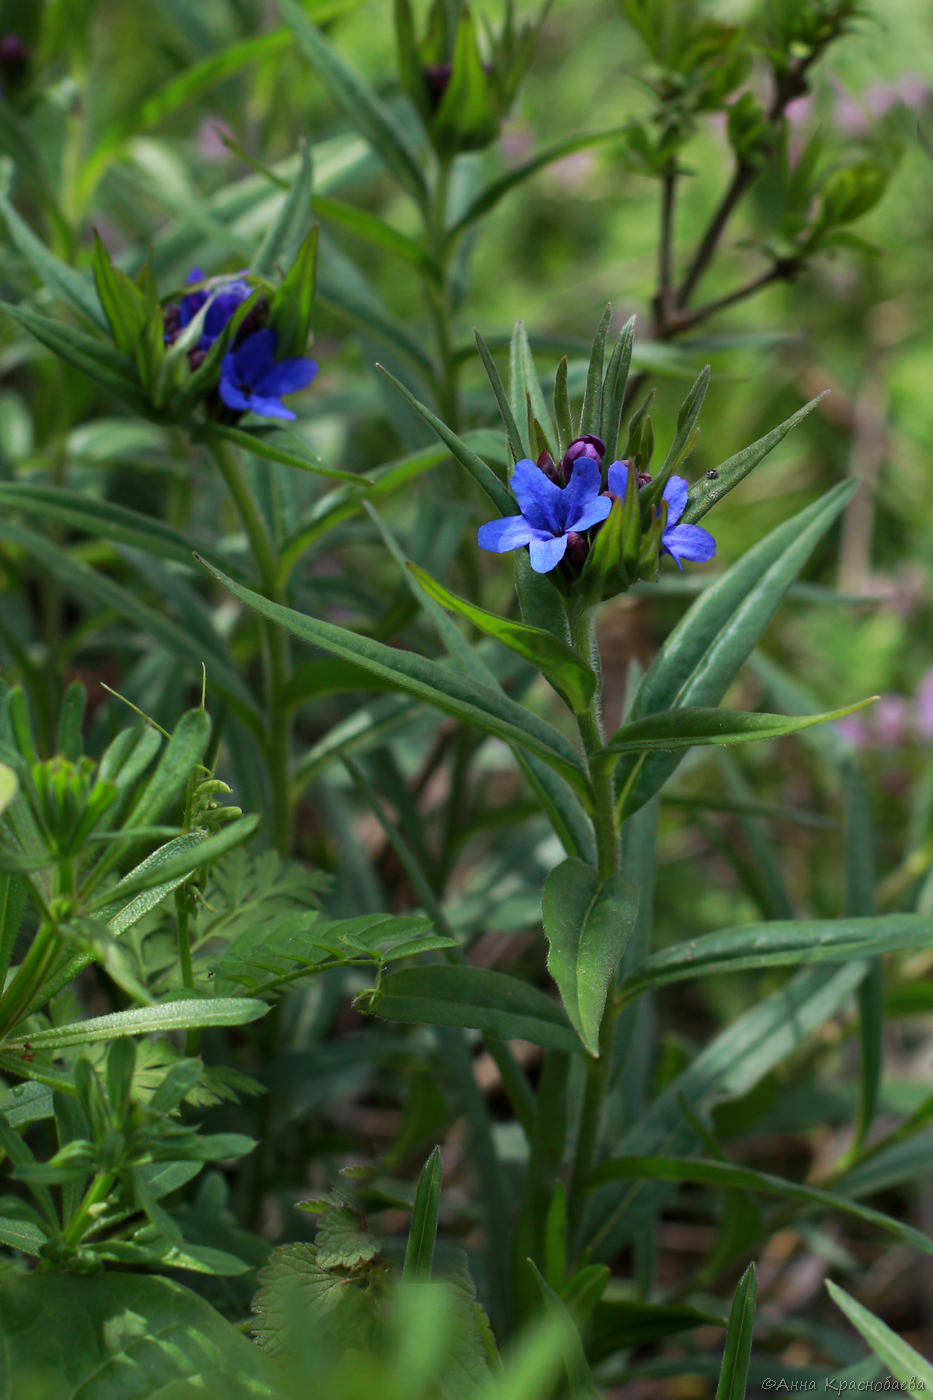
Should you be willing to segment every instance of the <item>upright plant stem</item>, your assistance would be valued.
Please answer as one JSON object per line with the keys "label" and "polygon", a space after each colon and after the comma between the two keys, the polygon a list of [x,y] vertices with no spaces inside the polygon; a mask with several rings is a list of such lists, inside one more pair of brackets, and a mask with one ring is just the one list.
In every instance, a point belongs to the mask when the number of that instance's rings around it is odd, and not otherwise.
{"label": "upright plant stem", "polygon": [[[571,642],[578,654],[595,669],[600,679],[589,708],[577,721],[589,768],[593,799],[593,819],[597,850],[597,868],[602,879],[609,879],[618,873],[620,862],[620,843],[615,817],[614,790],[611,770],[595,756],[604,746],[601,709],[602,687],[598,655],[595,642],[594,609],[571,603],[568,608]],[[615,1012],[610,997],[600,1029],[599,1056],[587,1060],[587,1075],[574,1155],[568,1199],[569,1226],[572,1247],[578,1237],[588,1181],[597,1153],[603,1105],[607,1083]]]}
{"label": "upright plant stem", "polygon": [[437,398],[440,415],[455,432],[460,430],[459,372],[456,358],[452,323],[451,292],[449,272],[452,248],[447,233],[447,214],[453,161],[451,157],[439,157],[432,202],[427,215],[425,232],[426,244],[436,263],[438,274],[429,271],[425,277],[425,290],[434,325],[437,356]]}
{"label": "upright plant stem", "polygon": [[[265,698],[267,731],[266,740],[274,810],[274,841],[278,853],[284,857],[290,854],[292,846],[291,731],[282,697],[289,674],[289,654],[287,637],[283,629],[270,622],[264,622],[265,650]],[[247,483],[240,460],[225,442],[213,442],[211,452],[223,476],[246,533],[263,592],[271,601],[284,603],[280,569],[274,545]]]}

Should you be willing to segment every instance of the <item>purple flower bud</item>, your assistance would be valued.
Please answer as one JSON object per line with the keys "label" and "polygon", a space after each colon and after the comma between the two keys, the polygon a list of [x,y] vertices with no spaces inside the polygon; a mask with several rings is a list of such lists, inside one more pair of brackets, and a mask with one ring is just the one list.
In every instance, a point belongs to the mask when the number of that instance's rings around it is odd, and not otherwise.
{"label": "purple flower bud", "polygon": [[541,452],[536,460],[536,464],[549,480],[562,487],[566,484],[566,479],[549,451],[545,449]]}
{"label": "purple flower bud", "polygon": [[0,37],[0,74],[5,82],[14,87],[23,80],[32,56],[31,50],[16,33],[8,33]]}
{"label": "purple flower bud", "polygon": [[432,113],[437,111],[451,80],[454,66],[450,63],[426,65],[423,69],[422,73],[427,90],[429,103]]}
{"label": "purple flower bud", "polygon": [[570,531],[567,535],[567,547],[564,559],[574,573],[579,573],[584,564],[590,548],[589,542],[585,534],[575,531]]}
{"label": "purple flower bud", "polygon": [[587,434],[570,442],[562,460],[562,466],[565,476],[569,477],[573,463],[581,458],[589,458],[601,466],[605,451],[605,445],[601,439],[595,435]]}

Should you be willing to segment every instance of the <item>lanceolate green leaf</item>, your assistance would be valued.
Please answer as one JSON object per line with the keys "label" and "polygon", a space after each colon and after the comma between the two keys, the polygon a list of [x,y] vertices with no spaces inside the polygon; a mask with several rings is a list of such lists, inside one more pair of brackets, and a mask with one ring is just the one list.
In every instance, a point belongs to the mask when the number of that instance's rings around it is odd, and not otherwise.
{"label": "lanceolate green leaf", "polygon": [[313,167],[307,143],[302,141],[300,152],[300,165],[292,187],[282,204],[277,218],[268,231],[264,240],[251,262],[251,271],[261,277],[270,277],[277,265],[287,266],[291,265],[307,232],[310,215],[313,178]]}
{"label": "lanceolate green leaf", "polygon": [[[747,1093],[852,998],[867,964],[856,960],[843,967],[808,967],[721,1032],[633,1123],[619,1144],[622,1155],[672,1154],[685,1155],[695,1150],[700,1140],[695,1125],[684,1114],[683,1103],[689,1104],[697,1116],[706,1116],[715,1105]],[[636,1233],[644,1221],[652,1218],[670,1189],[661,1181],[639,1180],[626,1187],[596,1192],[587,1224],[588,1241],[597,1260],[616,1250]]]}
{"label": "lanceolate green leaf", "polygon": [[420,1175],[416,1193],[402,1273],[404,1278],[425,1279],[430,1277],[434,1253],[442,1175],[442,1165],[439,1147],[435,1147],[428,1158]]}
{"label": "lanceolate green leaf", "polygon": [[[676,707],[716,705],[772,620],[782,597],[815,546],[850,499],[858,483],[846,481],[839,484],[819,500],[777,528],[738,561],[696,600],[668,637],[637,690],[629,715],[630,722]],[[680,762],[677,754],[623,755],[617,773],[623,816],[628,816],[658,791]]]}
{"label": "lanceolate green leaf", "polygon": [[736,744],[780,737],[822,723],[837,720],[873,702],[876,697],[870,697],[850,706],[834,711],[800,717],[712,708],[680,708],[660,712],[622,726],[608,742],[602,757],[631,752],[661,750],[669,752],[698,745]]}
{"label": "lanceolate green leaf", "polygon": [[432,965],[396,970],[382,977],[378,986],[359,995],[354,1004],[361,1011],[397,1021],[475,1028],[504,1039],[518,1038],[563,1051],[580,1050],[580,1043],[558,1004],[535,986],[505,973],[477,967]]}
{"label": "lanceolate green leaf", "polygon": [[500,617],[452,593],[417,565],[410,563],[409,568],[425,592],[444,606],[466,618],[475,626],[534,664],[541,671],[576,714],[584,713],[596,688],[596,674],[568,645],[548,632]]}
{"label": "lanceolate green leaf", "polygon": [[7,197],[0,191],[0,209],[12,242],[31,265],[43,285],[51,288],[75,310],[101,331],[106,332],[107,322],[92,284],[77,271],[59,260],[35,234]]}
{"label": "lanceolate green leaf", "polygon": [[780,920],[741,926],[707,934],[649,956],[620,986],[621,1001],[628,1002],[646,990],[692,978],[773,966],[846,961],[894,952],[918,950],[931,944],[931,921],[927,916],[915,914],[892,914],[881,916],[846,918],[834,920]]}
{"label": "lanceolate green leaf", "polygon": [[220,437],[257,456],[316,474],[364,487],[370,484],[366,477],[328,466],[310,452],[304,442],[295,434],[281,428],[259,428],[247,430],[229,425],[212,423],[199,428],[193,435],[194,440],[209,442],[213,438]]}
{"label": "lanceolate green leaf", "polygon": [[825,392],[807,403],[776,428],[709,472],[691,487],[682,519],[683,523],[692,523],[700,519],[720,500],[739,484],[783,439],[789,432],[821,402]]}
{"label": "lanceolate green leaf", "polygon": [[61,358],[123,399],[127,404],[145,417],[152,418],[157,416],[142,391],[133,365],[107,342],[58,320],[37,313],[22,306],[0,303],[4,312]]}
{"label": "lanceolate green leaf", "polygon": [[548,877],[543,892],[543,921],[549,947],[548,968],[559,989],[568,1016],[588,1051],[595,1056],[600,1054],[599,1033],[606,1000],[635,921],[638,902],[638,890],[620,875],[602,881],[594,868],[581,860],[568,859],[555,868]]}
{"label": "lanceolate green leaf", "polygon": [[330,623],[311,618],[273,602],[239,584],[217,570],[210,570],[231,593],[267,619],[282,626],[303,640],[393,682],[395,688],[425,701],[479,728],[536,753],[570,781],[580,794],[588,793],[588,782],[579,753],[558,731],[491,686],[469,679],[426,657],[377,642]]}
{"label": "lanceolate green leaf", "polygon": [[619,1180],[688,1181],[761,1192],[806,1204],[812,1204],[852,1216],[894,1235],[926,1253],[933,1253],[933,1239],[896,1219],[836,1193],[805,1185],[734,1163],[696,1158],[685,1158],[651,1155],[613,1158],[597,1167],[593,1180],[595,1184]]}
{"label": "lanceolate green leaf", "polygon": [[[143,1034],[163,1034],[171,1031],[202,1027],[246,1024],[264,1015],[269,1009],[265,1002],[250,998],[190,998],[183,1000],[164,1002],[156,1006],[135,1008],[74,1023],[30,1032],[29,1045],[46,1049],[58,1049],[110,1040],[116,1037]],[[25,1041],[9,1041],[6,1048],[14,1048]]]}
{"label": "lanceolate green leaf", "polygon": [[395,118],[369,83],[338,54],[315,25],[308,20],[297,0],[280,0],[281,14],[294,31],[300,49],[326,86],[345,117],[363,136],[400,182],[422,205],[426,202],[428,190],[423,167]]}
{"label": "lanceolate green leaf", "polygon": [[831,1281],[827,1279],[826,1286],[833,1300],[860,1333],[877,1357],[882,1360],[896,1380],[913,1391],[921,1389],[933,1390],[933,1367],[920,1354],[870,1311]]}
{"label": "lanceolate green leaf", "polygon": [[726,1338],[721,1370],[715,1400],[745,1400],[748,1374],[752,1346],[757,1290],[757,1280],[754,1265],[750,1264],[740,1280],[732,1305]]}
{"label": "lanceolate green leaf", "polygon": [[405,386],[382,366],[377,366],[409,403],[434,430],[453,456],[466,468],[503,516],[515,513],[516,501],[492,470],[473,449],[454,433],[428,408],[417,400]]}

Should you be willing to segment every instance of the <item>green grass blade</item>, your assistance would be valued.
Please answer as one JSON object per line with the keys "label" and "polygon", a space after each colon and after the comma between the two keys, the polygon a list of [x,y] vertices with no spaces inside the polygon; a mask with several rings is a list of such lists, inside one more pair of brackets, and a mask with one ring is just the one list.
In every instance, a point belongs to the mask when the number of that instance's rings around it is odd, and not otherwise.
{"label": "green grass blade", "polygon": [[731,1310],[722,1363],[715,1400],[745,1400],[754,1326],[757,1291],[757,1280],[754,1265],[750,1264],[739,1282]]}
{"label": "green grass blade", "polygon": [[933,1390],[933,1366],[877,1317],[831,1281],[827,1279],[826,1286],[833,1300],[863,1337],[874,1353],[887,1367],[896,1380],[907,1387],[913,1382],[913,1389]]}
{"label": "green grass blade", "polygon": [[442,1165],[439,1147],[435,1146],[428,1158],[419,1177],[401,1277],[412,1279],[426,1279],[430,1277],[435,1245],[438,1211],[442,1177]]}

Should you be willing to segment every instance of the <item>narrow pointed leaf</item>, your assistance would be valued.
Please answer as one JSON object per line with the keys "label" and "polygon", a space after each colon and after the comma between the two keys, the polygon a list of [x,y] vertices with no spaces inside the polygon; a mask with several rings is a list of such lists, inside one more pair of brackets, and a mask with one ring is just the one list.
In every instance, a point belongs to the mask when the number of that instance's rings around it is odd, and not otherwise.
{"label": "narrow pointed leaf", "polygon": [[855,1201],[841,1194],[806,1185],[732,1162],[711,1160],[699,1157],[686,1158],[653,1155],[649,1156],[621,1156],[610,1159],[595,1169],[593,1183],[643,1179],[653,1181],[689,1181],[731,1189],[749,1190],[782,1197],[790,1201],[821,1206],[825,1210],[837,1211],[872,1225],[907,1242],[924,1253],[933,1254],[933,1238],[891,1216]]}
{"label": "narrow pointed leaf", "polygon": [[602,881],[594,867],[576,859],[567,859],[549,874],[543,892],[543,921],[549,947],[547,966],[559,989],[567,1015],[590,1054],[599,1056],[599,1033],[607,998],[636,919],[639,891],[620,875]]}
{"label": "narrow pointed leaf", "polygon": [[297,0],[279,0],[282,17],[292,28],[301,51],[325,85],[347,121],[360,133],[399,181],[422,206],[426,203],[428,192],[423,167],[402,129],[391,112],[368,82],[337,53],[318,28],[309,21]]}
{"label": "narrow pointed leaf", "polygon": [[[30,1032],[29,1045],[47,1050],[58,1049],[110,1040],[116,1037],[143,1034],[162,1034],[177,1030],[246,1024],[264,1015],[270,1009],[265,1002],[251,998],[192,998],[162,1003],[156,1006],[135,1008],[74,1023]],[[18,1042],[10,1041],[9,1046],[15,1046]]]}
{"label": "narrow pointed leaf", "polygon": [[875,1355],[884,1363],[896,1380],[913,1391],[921,1389],[933,1390],[933,1366],[912,1347],[866,1308],[830,1280],[826,1280],[826,1286],[833,1300],[863,1337]]}
{"label": "narrow pointed leaf", "polygon": [[475,1028],[504,1039],[523,1039],[559,1050],[578,1051],[581,1045],[559,1005],[541,990],[520,979],[498,971],[478,967],[434,965],[396,970],[382,977],[377,988],[361,993],[353,1004],[360,1011],[396,1021]]}
{"label": "narrow pointed leaf", "polygon": [[389,379],[412,407],[434,430],[453,456],[463,465],[497,508],[502,515],[515,514],[516,502],[495,473],[478,454],[450,429],[426,406],[416,399],[410,391],[383,366],[377,365],[378,369]]}
{"label": "narrow pointed leaf", "polygon": [[491,686],[466,678],[430,659],[402,649],[390,647],[333,624],[312,618],[270,601],[216,570],[210,570],[231,593],[265,618],[284,627],[303,640],[393,682],[395,688],[416,697],[509,742],[531,750],[553,766],[582,794],[589,790],[581,758],[575,748],[558,731]]}
{"label": "narrow pointed leaf", "polygon": [[151,405],[144,395],[133,364],[107,342],[67,324],[32,311],[22,306],[0,303],[4,312],[61,358],[112,392],[145,417],[154,417]]}
{"label": "narrow pointed leaf", "polygon": [[694,523],[700,519],[720,500],[738,485],[783,439],[786,435],[822,401],[827,390],[806,404],[773,430],[755,442],[729,458],[691,487],[687,504],[682,517],[683,523]]}
{"label": "narrow pointed leaf", "polygon": [[475,626],[534,664],[541,671],[576,714],[582,714],[590,703],[596,686],[596,675],[570,646],[548,632],[500,617],[452,593],[417,565],[409,563],[408,567],[426,593],[447,608],[468,619]]}
{"label": "narrow pointed leaf", "polygon": [[[858,483],[843,482],[759,542],[696,600],[668,637],[635,694],[629,716],[633,722],[651,714],[683,706],[707,706],[717,704],[771,622],[783,595],[817,544],[850,499]],[[623,815],[628,816],[658,791],[680,761],[676,754],[623,755],[617,773]]]}
{"label": "narrow pointed leaf", "polygon": [[847,707],[815,715],[797,716],[739,711],[720,708],[679,708],[650,715],[622,726],[610,740],[602,752],[603,756],[633,752],[660,750],[668,752],[700,745],[734,744],[781,737],[818,724],[838,720],[872,703],[878,697],[870,697]]}
{"label": "narrow pointed leaf", "polygon": [[92,284],[78,272],[57,258],[36,235],[4,193],[0,192],[0,210],[12,242],[29,263],[43,285],[51,288],[66,302],[99,330],[106,332],[107,322]]}
{"label": "narrow pointed leaf", "polygon": [[522,438],[497,367],[489,348],[479,331],[475,330],[474,335],[478,351],[495,396],[506,430],[510,454],[516,463],[525,455]]}
{"label": "narrow pointed leaf", "polygon": [[589,434],[601,435],[604,361],[606,340],[611,320],[611,305],[607,305],[600,322],[592,345],[587,374],[581,413],[579,432],[581,436]]}
{"label": "narrow pointed leaf", "polygon": [[632,356],[636,319],[634,314],[625,325],[619,335],[608,366],[603,386],[601,436],[605,442],[609,461],[615,458],[620,433],[625,395]]}
{"label": "narrow pointed leaf", "polygon": [[420,1175],[414,1203],[402,1274],[403,1278],[426,1279],[430,1277],[434,1253],[442,1175],[442,1165],[439,1147],[435,1147],[428,1158]]}
{"label": "narrow pointed leaf", "polygon": [[647,990],[675,982],[699,977],[774,966],[842,962],[894,952],[916,951],[930,944],[932,923],[926,915],[897,914],[824,920],[777,920],[740,926],[706,934],[650,955],[620,986],[620,996],[627,1002]]}
{"label": "narrow pointed leaf", "polygon": [[270,277],[278,264],[289,266],[292,264],[308,231],[313,183],[313,167],[307,142],[302,141],[300,149],[300,164],[294,182],[264,240],[251,261],[251,271],[259,277]]}
{"label": "narrow pointed leaf", "polygon": [[719,1380],[715,1400],[745,1400],[753,1336],[757,1290],[757,1279],[754,1265],[750,1264],[739,1282],[731,1310]]}

